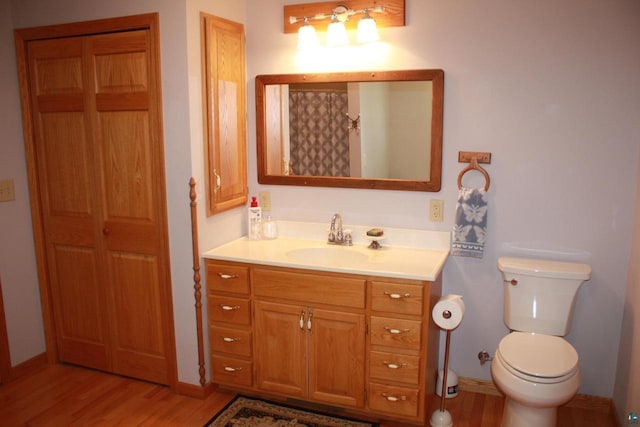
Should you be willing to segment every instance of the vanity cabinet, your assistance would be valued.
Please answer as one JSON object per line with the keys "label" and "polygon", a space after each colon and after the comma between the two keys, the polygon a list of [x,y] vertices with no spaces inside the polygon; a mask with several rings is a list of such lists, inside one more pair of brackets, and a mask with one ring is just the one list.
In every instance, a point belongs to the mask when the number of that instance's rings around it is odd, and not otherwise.
{"label": "vanity cabinet", "polygon": [[253,382],[252,356],[253,340],[249,275],[249,267],[237,265],[206,261],[208,331],[210,347],[211,375],[212,381],[216,383],[230,385],[252,386]]}
{"label": "vanity cabinet", "polygon": [[426,381],[426,376],[433,377],[434,371],[429,369],[429,365],[435,366],[423,352],[429,347],[438,344],[429,342],[429,338],[437,337],[437,331],[429,331],[429,326],[432,322],[430,316],[430,305],[425,303],[425,294],[429,295],[429,285],[424,285],[383,281],[370,281],[370,301],[371,309],[369,342],[370,340],[368,395],[370,408],[374,411],[396,415],[400,414],[411,418],[422,417],[425,410],[422,397],[424,393],[432,393],[435,386],[432,381]]}
{"label": "vanity cabinet", "polygon": [[255,341],[256,385],[258,389],[335,405],[360,408],[364,406],[365,362],[365,280],[323,275],[255,268],[252,273],[252,285],[254,290],[255,324],[256,337]]}
{"label": "vanity cabinet", "polygon": [[268,397],[291,398],[335,407],[354,415],[370,416],[417,424],[425,424],[429,396],[434,394],[437,366],[439,331],[431,319],[430,313],[441,292],[440,279],[434,282],[369,276],[221,261],[206,259],[209,311],[209,331],[213,382]]}

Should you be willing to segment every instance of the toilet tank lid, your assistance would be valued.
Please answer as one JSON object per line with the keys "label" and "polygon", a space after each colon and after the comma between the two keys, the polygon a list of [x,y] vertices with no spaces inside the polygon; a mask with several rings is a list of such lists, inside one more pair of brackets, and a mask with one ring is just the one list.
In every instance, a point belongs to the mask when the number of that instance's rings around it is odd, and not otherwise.
{"label": "toilet tank lid", "polygon": [[565,279],[574,279],[589,280],[591,276],[591,269],[590,265],[582,263],[556,261],[540,259],[511,257],[500,257],[498,260],[498,267],[500,271],[508,273],[514,273],[532,276],[560,278]]}

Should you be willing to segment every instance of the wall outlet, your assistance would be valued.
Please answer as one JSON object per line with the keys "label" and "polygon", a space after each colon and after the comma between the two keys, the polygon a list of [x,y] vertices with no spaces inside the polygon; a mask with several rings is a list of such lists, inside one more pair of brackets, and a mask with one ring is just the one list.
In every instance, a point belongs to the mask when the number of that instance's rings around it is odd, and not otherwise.
{"label": "wall outlet", "polygon": [[14,181],[13,179],[6,179],[4,180],[0,180],[0,202],[6,201],[10,201],[15,200],[15,196]]}
{"label": "wall outlet", "polygon": [[272,209],[271,198],[270,192],[266,191],[261,191],[263,192],[259,192],[259,205],[263,211],[269,211],[269,213]]}
{"label": "wall outlet", "polygon": [[429,217],[430,221],[435,222],[442,222],[444,218],[444,200],[440,199],[431,199],[429,207]]}

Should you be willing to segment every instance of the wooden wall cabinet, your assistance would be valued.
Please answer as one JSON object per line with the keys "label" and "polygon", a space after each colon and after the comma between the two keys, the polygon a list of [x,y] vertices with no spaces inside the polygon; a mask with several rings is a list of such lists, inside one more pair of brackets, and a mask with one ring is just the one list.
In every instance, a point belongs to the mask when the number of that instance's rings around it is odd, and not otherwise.
{"label": "wooden wall cabinet", "polygon": [[203,13],[201,17],[202,39],[203,95],[206,201],[208,216],[239,206],[246,204],[248,195],[247,174],[246,101],[245,42],[244,28],[242,24]]}
{"label": "wooden wall cabinet", "polygon": [[424,425],[430,396],[434,395],[437,367],[439,330],[432,320],[430,314],[441,293],[441,280],[431,282],[274,267],[206,259],[208,297],[209,333],[211,348],[212,381],[230,388],[274,398],[288,398],[320,404],[324,407],[355,416],[393,420],[413,424]]}

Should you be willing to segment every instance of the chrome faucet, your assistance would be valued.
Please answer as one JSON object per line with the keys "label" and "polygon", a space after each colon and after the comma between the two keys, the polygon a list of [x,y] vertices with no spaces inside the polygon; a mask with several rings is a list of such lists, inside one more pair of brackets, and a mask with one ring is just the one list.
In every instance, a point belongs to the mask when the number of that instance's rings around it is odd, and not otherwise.
{"label": "chrome faucet", "polygon": [[330,244],[345,245],[352,245],[352,239],[350,234],[344,232],[343,227],[342,219],[339,213],[335,213],[332,218],[327,242]]}

